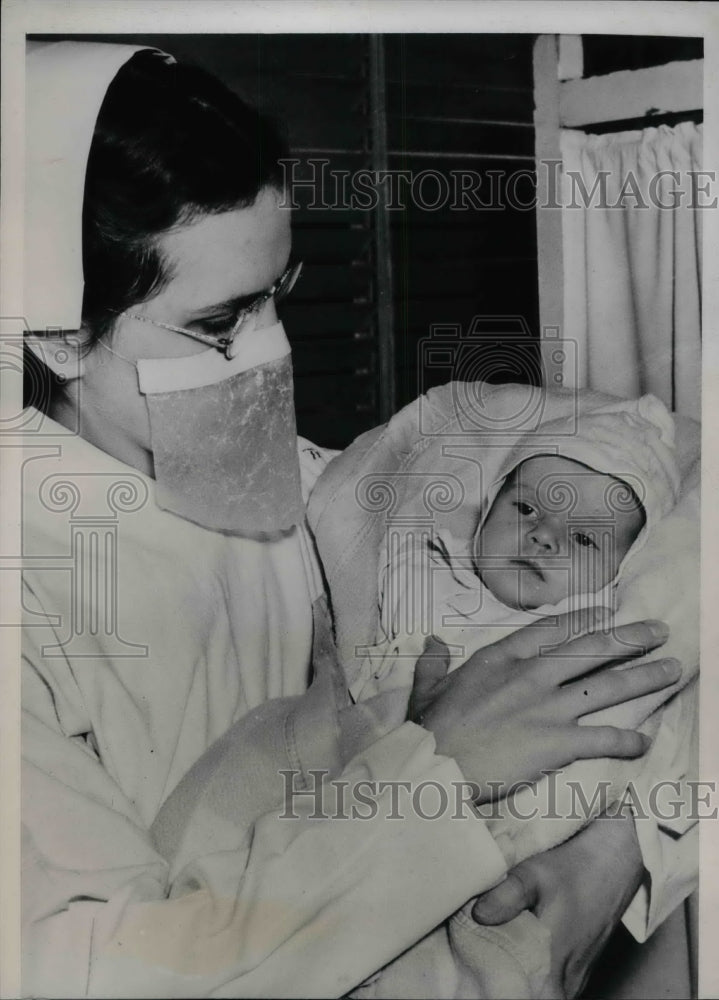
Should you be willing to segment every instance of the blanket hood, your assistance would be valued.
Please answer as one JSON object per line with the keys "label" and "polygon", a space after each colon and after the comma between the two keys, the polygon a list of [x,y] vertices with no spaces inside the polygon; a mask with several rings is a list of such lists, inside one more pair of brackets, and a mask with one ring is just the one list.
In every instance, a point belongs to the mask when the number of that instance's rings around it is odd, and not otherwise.
{"label": "blanket hood", "polygon": [[[644,525],[623,563],[641,549],[654,525],[673,509],[679,493],[680,476],[676,458],[674,420],[662,402],[650,394],[636,400],[626,401],[618,400],[591,411],[549,420],[540,424],[519,440],[506,456],[498,475],[489,486],[483,501],[478,533],[504,481],[523,461],[545,455],[553,455],[576,461],[598,472],[610,475],[630,486],[643,506],[645,517]],[[619,492],[616,497],[617,504],[621,504],[622,498]]]}

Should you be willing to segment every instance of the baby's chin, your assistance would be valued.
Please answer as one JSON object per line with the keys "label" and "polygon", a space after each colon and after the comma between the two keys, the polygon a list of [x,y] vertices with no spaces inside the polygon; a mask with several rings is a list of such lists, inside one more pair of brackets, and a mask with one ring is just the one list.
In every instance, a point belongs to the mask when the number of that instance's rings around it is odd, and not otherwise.
{"label": "baby's chin", "polygon": [[546,582],[525,579],[529,575],[515,570],[486,569],[478,568],[478,575],[483,584],[496,599],[506,606],[515,610],[533,611],[541,607],[555,605],[571,595],[567,592],[556,591]]}

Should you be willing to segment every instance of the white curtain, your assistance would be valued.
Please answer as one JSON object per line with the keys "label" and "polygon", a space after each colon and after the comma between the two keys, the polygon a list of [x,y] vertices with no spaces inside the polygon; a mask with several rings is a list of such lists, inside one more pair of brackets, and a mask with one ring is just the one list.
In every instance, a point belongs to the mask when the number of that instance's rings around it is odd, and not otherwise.
{"label": "white curtain", "polygon": [[561,134],[563,165],[564,333],[578,345],[564,374],[565,385],[587,386],[629,398],[651,391],[679,414],[700,419],[701,349],[701,208],[696,206],[710,201],[696,172],[701,170],[702,126],[690,123],[598,136],[565,129]]}
{"label": "white curtain", "polygon": [[[564,336],[576,343],[576,351],[565,351],[564,385],[598,389],[629,398],[651,391],[677,413],[700,420],[701,373],[701,205],[712,200],[702,189],[702,127],[689,122],[675,126],[601,135],[565,130],[560,133],[563,168],[562,228],[564,283]],[[662,925],[646,944],[631,952],[629,961],[605,996],[629,1000],[659,995],[678,997],[696,996],[696,893]]]}

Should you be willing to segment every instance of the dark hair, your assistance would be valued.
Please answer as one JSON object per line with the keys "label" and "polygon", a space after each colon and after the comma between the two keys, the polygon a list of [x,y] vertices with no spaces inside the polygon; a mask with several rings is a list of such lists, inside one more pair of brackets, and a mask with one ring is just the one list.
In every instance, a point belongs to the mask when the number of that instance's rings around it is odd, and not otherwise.
{"label": "dark hair", "polygon": [[[155,242],[158,236],[169,229],[207,214],[214,214],[251,205],[263,187],[283,185],[280,161],[286,153],[285,144],[274,124],[206,71],[193,66],[166,62],[165,58],[150,51],[140,51],[122,67],[110,85],[99,112],[87,163],[82,222],[84,286],[82,316],[90,347],[111,328],[118,314],[160,290],[172,276]],[[40,387],[35,369],[26,403],[46,408],[49,394],[58,390],[54,376],[47,372],[50,383]]]}

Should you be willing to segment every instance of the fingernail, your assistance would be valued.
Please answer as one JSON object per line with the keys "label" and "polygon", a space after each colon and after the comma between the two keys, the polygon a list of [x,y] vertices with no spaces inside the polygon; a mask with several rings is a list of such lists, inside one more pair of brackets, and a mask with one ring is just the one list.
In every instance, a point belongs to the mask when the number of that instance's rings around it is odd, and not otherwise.
{"label": "fingernail", "polygon": [[472,912],[473,919],[478,923],[483,924],[493,924],[498,922],[498,917],[502,917],[501,908],[498,908],[492,897],[488,900],[481,898],[475,901]]}
{"label": "fingernail", "polygon": [[663,663],[664,670],[667,676],[672,680],[676,680],[682,675],[682,664],[675,658],[667,658]]}
{"label": "fingernail", "polygon": [[646,622],[646,624],[654,638],[658,640],[666,640],[670,633],[669,627],[665,622],[658,620],[651,620]]}

